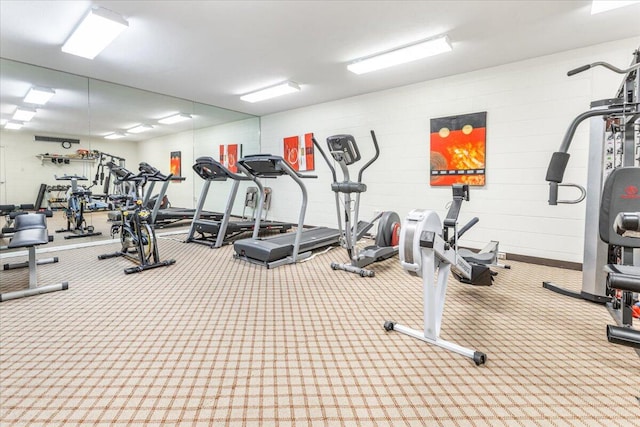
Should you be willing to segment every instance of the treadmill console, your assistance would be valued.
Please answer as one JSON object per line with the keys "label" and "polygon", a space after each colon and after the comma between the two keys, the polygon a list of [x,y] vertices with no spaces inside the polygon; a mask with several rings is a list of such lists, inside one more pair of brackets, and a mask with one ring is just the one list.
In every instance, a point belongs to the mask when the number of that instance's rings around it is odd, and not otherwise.
{"label": "treadmill console", "polygon": [[286,173],[279,164],[284,163],[284,159],[279,156],[273,156],[269,154],[260,154],[256,155],[248,155],[237,162],[247,169],[249,173],[255,176],[265,178],[271,178],[285,175]]}
{"label": "treadmill console", "polygon": [[198,157],[196,161],[192,168],[202,179],[210,181],[223,181],[228,179],[230,172],[221,164],[217,161],[210,157]]}
{"label": "treadmill console", "polygon": [[327,143],[331,154],[336,161],[343,162],[347,165],[351,165],[361,159],[361,156],[354,138],[352,135],[335,135],[327,138]]}

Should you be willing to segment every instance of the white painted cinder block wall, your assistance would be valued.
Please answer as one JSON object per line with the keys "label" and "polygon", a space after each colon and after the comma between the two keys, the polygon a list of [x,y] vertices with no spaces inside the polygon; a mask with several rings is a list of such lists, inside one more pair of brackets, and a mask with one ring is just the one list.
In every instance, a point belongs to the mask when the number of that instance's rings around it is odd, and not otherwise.
{"label": "white painted cinder block wall", "polygon": [[[324,148],[326,136],[343,133],[354,134],[365,160],[373,155],[369,129],[376,131],[381,150],[380,159],[365,172],[364,180],[368,187],[361,200],[361,218],[369,218],[378,210],[396,210],[402,218],[413,208],[433,209],[443,218],[452,195],[450,188],[429,187],[429,138],[431,118],[487,111],[486,186],[470,188],[470,201],[464,204],[460,216],[461,225],[476,215],[481,221],[463,237],[461,244],[478,249],[490,240],[499,240],[502,252],[574,262],[582,262],[585,204],[549,206],[545,174],[551,154],[558,149],[568,125],[575,116],[589,109],[590,100],[614,97],[622,77],[600,67],[569,78],[566,71],[596,61],[606,61],[625,69],[630,62],[632,53],[640,44],[640,38],[631,38],[439,79],[261,117],[261,146],[263,152],[282,155],[284,137],[313,132]],[[306,224],[336,226],[335,202],[330,187],[331,178],[328,167],[316,152],[316,179],[305,180],[310,191]],[[292,180],[282,178],[270,184],[273,189],[272,218],[297,222],[300,191]],[[586,183],[588,127],[586,122],[578,130],[571,147],[571,158],[564,182]]]}

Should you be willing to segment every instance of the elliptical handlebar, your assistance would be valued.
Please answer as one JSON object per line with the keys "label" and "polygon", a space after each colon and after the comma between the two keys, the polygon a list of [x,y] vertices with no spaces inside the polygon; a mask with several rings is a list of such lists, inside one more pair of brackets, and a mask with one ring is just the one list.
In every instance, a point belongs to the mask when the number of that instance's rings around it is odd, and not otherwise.
{"label": "elliptical handlebar", "polygon": [[375,149],[375,153],[374,157],[367,162],[360,170],[358,174],[358,182],[362,182],[362,176],[365,169],[366,169],[372,164],[376,161],[379,156],[380,152],[379,147],[376,136],[374,130],[370,130],[370,131]]}
{"label": "elliptical handlebar", "polygon": [[[362,178],[363,172],[377,160],[379,156],[380,151],[375,132],[372,130],[370,131],[375,149],[375,155],[359,170],[357,183],[362,183]],[[312,141],[315,147],[318,149],[332,173],[333,182],[336,183],[338,182],[336,171],[328,157],[315,138],[316,137],[312,137]],[[348,137],[352,139],[352,142],[354,142],[352,136],[348,135]],[[360,158],[358,152],[356,160]],[[347,135],[340,135],[341,137]],[[352,163],[348,162],[347,165]]]}
{"label": "elliptical handlebar", "polygon": [[323,149],[322,149],[320,145],[315,138],[315,136],[312,136],[312,141],[314,145],[319,151],[330,169],[332,174],[333,180],[333,182],[337,182],[337,177],[335,168],[332,165]]}

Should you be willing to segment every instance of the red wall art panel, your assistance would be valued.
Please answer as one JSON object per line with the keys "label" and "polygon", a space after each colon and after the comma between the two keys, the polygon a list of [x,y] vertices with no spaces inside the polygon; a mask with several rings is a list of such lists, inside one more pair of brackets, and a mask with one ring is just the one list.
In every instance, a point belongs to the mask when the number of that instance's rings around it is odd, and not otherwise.
{"label": "red wall art panel", "polygon": [[486,112],[469,114],[431,119],[430,148],[430,182],[432,186],[449,186],[455,183],[467,184],[482,187],[485,183],[486,123]]}
{"label": "red wall art panel", "polygon": [[[170,172],[174,177],[179,178],[181,177],[181,151],[175,151],[170,153]],[[177,182],[181,182],[181,180],[177,180],[171,179]]]}
{"label": "red wall art panel", "polygon": [[314,158],[313,133],[306,133],[302,139],[298,136],[293,136],[284,138],[284,159],[295,171],[311,171],[315,169]]}
{"label": "red wall art panel", "polygon": [[229,144],[227,145],[220,145],[219,150],[219,159],[220,163],[224,165],[228,169],[232,172],[237,173],[238,171],[237,165],[236,161],[242,157],[242,145],[234,144]]}

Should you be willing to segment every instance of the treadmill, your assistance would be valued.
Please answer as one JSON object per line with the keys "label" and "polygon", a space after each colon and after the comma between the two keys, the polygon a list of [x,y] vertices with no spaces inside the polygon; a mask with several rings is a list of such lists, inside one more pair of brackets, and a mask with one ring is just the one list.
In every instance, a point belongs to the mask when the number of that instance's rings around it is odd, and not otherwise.
{"label": "treadmill", "polygon": [[[253,231],[257,223],[253,220],[230,221],[232,214],[231,212],[235,201],[240,181],[254,181],[250,177],[233,173],[219,162],[210,157],[199,157],[193,166],[193,170],[205,181],[200,196],[186,242],[192,242],[206,245],[212,248],[219,248],[227,241],[243,233]],[[216,181],[226,181],[230,179],[234,181],[229,194],[224,214],[221,220],[211,220],[202,217],[203,208],[208,194],[211,182]],[[293,227],[291,223],[261,220],[259,224],[259,231],[277,231],[284,233]],[[197,232],[199,236],[195,237]]]}
{"label": "treadmill", "polygon": [[[314,175],[303,175],[292,169],[282,157],[265,154],[260,154],[245,157],[237,162],[238,167],[254,181],[260,190],[260,200],[255,221],[255,226],[252,238],[238,240],[234,242],[234,258],[273,268],[283,265],[295,263],[311,256],[313,250],[325,247],[338,245],[341,234],[339,230],[326,227],[303,228],[308,198],[306,188],[302,180],[304,178],[318,178]],[[296,232],[264,238],[258,238],[257,234],[261,218],[264,192],[258,178],[276,178],[287,174],[299,185],[302,192],[302,203]]]}
{"label": "treadmill", "polygon": [[[170,175],[168,176],[163,174],[156,168],[145,162],[139,163],[139,170],[148,174],[157,177],[153,180],[150,180],[149,188],[145,192],[145,196],[142,204],[151,210],[151,223],[157,228],[162,228],[172,225],[177,222],[187,220],[192,220],[197,209],[173,207],[168,207],[162,208],[162,202],[171,181],[176,180],[184,181],[185,177],[177,177]],[[202,211],[200,217],[212,220],[222,220],[223,213]],[[150,205],[154,187],[156,182],[163,182],[162,186],[152,207]]]}

